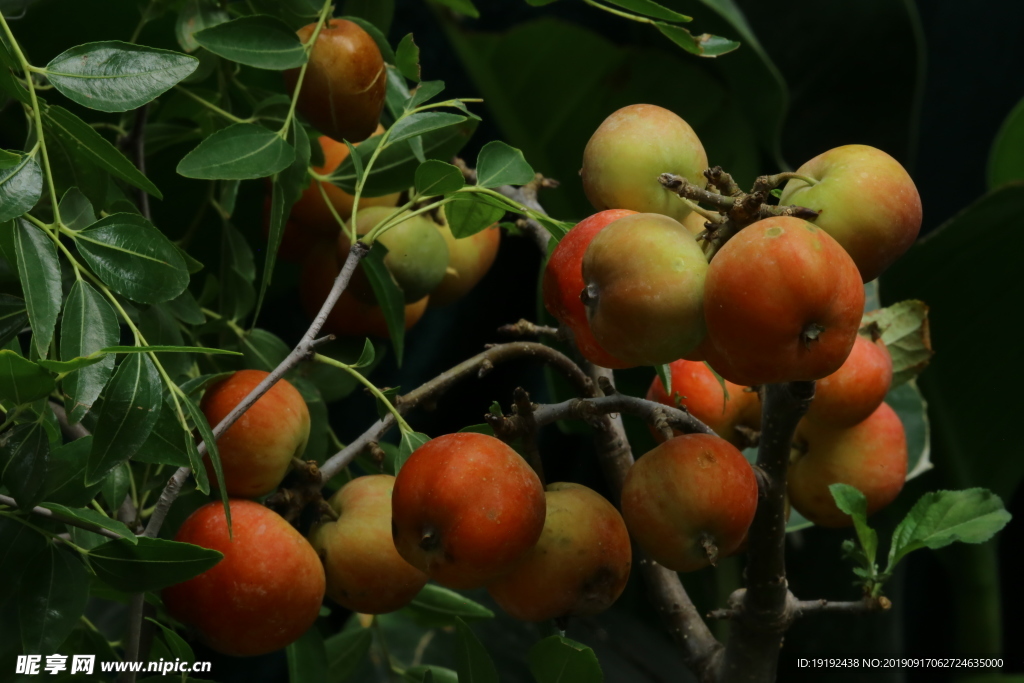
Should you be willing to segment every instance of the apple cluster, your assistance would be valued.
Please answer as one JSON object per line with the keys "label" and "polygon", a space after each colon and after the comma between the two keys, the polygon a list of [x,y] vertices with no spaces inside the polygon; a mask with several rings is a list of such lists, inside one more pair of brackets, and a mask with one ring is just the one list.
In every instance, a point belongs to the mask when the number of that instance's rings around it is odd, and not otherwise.
{"label": "apple cluster", "polygon": [[584,152],[581,174],[585,191],[596,212],[566,234],[549,257],[543,280],[545,306],[571,334],[584,358],[606,368],[669,365],[671,387],[655,378],[647,398],[689,410],[719,435],[675,435],[641,458],[629,473],[622,495],[622,512],[633,538],[659,563],[680,571],[696,570],[741,547],[756,509],[757,487],[753,471],[739,450],[760,427],[761,411],[756,387],[771,383],[818,380],[816,399],[797,429],[787,490],[793,507],[815,523],[830,526],[850,525],[850,518],[837,509],[828,488],[831,483],[848,483],[866,494],[870,513],[890,503],[902,488],[907,462],[905,435],[899,417],[883,401],[892,381],[892,361],[883,343],[861,329],[865,297],[863,283],[873,280],[911,246],[921,226],[921,202],[914,183],[899,163],[880,150],[859,144],[827,150],[788,176],[779,201],[816,211],[813,223],[780,210],[741,226],[725,243],[712,244],[713,216],[690,201],[683,201],[658,180],[669,174],[712,194],[706,151],[690,126],[674,113],[653,105],[631,105],[612,113],[593,134]]}

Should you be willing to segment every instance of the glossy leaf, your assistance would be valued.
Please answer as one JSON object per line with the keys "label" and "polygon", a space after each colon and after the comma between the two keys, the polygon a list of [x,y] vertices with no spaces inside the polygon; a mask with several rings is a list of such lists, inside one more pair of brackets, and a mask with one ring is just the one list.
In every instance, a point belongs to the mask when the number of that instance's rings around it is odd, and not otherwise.
{"label": "glossy leaf", "polygon": [[27,511],[41,502],[46,493],[45,486],[50,447],[49,440],[41,422],[32,422],[15,426],[0,436],[0,462],[6,462],[2,472],[2,482],[17,501],[19,508]]}
{"label": "glossy leaf", "polygon": [[[120,334],[117,317],[111,306],[99,292],[84,280],[76,280],[65,303],[60,336],[60,357],[65,360],[89,355],[103,348],[117,344]],[[105,355],[93,364],[70,373],[61,381],[68,418],[71,423],[77,423],[93,405],[112,374],[115,362],[114,355]]]}
{"label": "glossy leaf", "polygon": [[[231,512],[228,502],[228,494],[217,441],[214,437],[211,427],[205,415],[191,398],[185,397],[178,398],[184,405],[201,438],[206,444],[207,457],[213,467],[229,530],[231,529]],[[193,471],[198,480],[204,475],[195,473],[195,465],[193,461]],[[206,473],[205,465],[199,469]]]}
{"label": "glossy leaf", "polygon": [[94,440],[89,462],[86,483],[98,482],[119,463],[131,459],[150,435],[160,414],[162,399],[162,385],[156,368],[147,354],[128,354],[118,367],[104,394],[104,402],[94,432]]}
{"label": "glossy leaf", "polygon": [[1003,123],[993,143],[988,162],[988,189],[993,189],[1008,182],[1024,180],[1024,159],[1021,154],[1021,149],[1024,149],[1024,98],[1014,108]]}
{"label": "glossy leaf", "polygon": [[324,640],[329,671],[329,680],[341,683],[347,680],[358,668],[364,662],[373,640],[372,632],[368,629],[359,628],[338,633]]}
{"label": "glossy leaf", "polygon": [[527,654],[527,659],[531,672],[538,683],[600,683],[605,679],[596,655],[592,649],[580,643],[558,635],[552,635],[536,643]]}
{"label": "glossy leaf", "polygon": [[153,591],[188,580],[214,566],[223,556],[220,552],[185,543],[139,536],[135,545],[123,540],[113,540],[89,551],[89,561],[98,578],[112,587],[125,592]]}
{"label": "glossy leaf", "polygon": [[287,646],[286,651],[288,667],[288,677],[289,683],[321,683],[330,680],[328,658],[323,637],[317,628],[311,627],[299,639]]}
{"label": "glossy leaf", "polygon": [[253,123],[236,123],[214,133],[205,139],[179,162],[176,172],[186,177],[200,179],[253,179],[269,176],[282,170],[292,163],[295,153],[293,148],[273,131]]}
{"label": "glossy leaf", "polygon": [[477,158],[477,184],[481,187],[490,188],[508,184],[513,185],[523,185],[533,180],[535,173],[533,169],[526,161],[521,151],[501,141],[495,140],[484,145]]}
{"label": "glossy leaf", "polygon": [[829,485],[829,490],[839,510],[846,514],[851,516],[861,547],[864,552],[869,565],[873,565],[876,560],[878,541],[877,533],[867,523],[868,510],[866,496],[854,487],[840,482]]}
{"label": "glossy leaf", "polygon": [[28,319],[27,308],[24,300],[12,295],[0,293],[0,347],[4,346],[28,325]]}
{"label": "glossy leaf", "polygon": [[660,22],[654,22],[657,29],[671,41],[689,53],[702,57],[717,57],[737,50],[742,44],[736,41],[707,33],[699,35],[694,35],[684,28]]}
{"label": "glossy leaf", "polygon": [[404,140],[430,132],[451,127],[467,120],[465,116],[435,111],[429,111],[412,114],[396,122],[390,130],[389,144],[394,144]]}
{"label": "glossy leaf", "polygon": [[459,683],[498,683],[498,675],[494,664],[484,647],[462,619],[455,617],[458,642],[456,653],[457,670]]}
{"label": "glossy leaf", "polygon": [[18,592],[19,580],[31,560],[48,546],[47,538],[36,530],[17,520],[0,516],[0,576],[6,577],[0,584],[0,606]]}
{"label": "glossy leaf", "polygon": [[494,612],[454,591],[432,584],[427,584],[406,608],[419,623],[432,627],[454,626],[456,617],[468,620],[494,618]]}
{"label": "glossy leaf", "polygon": [[[193,37],[195,33],[228,21],[231,17],[218,6],[205,0],[189,0],[178,13],[175,28],[176,36],[179,44],[186,53],[191,53],[199,49],[200,45]],[[149,146],[149,139],[150,129],[147,125],[147,149]]]}
{"label": "glossy leaf", "polygon": [[306,60],[305,52],[296,33],[280,21],[265,15],[255,15],[240,18],[208,28],[193,34],[193,39],[212,53],[236,62],[261,69],[280,70],[301,66]]}
{"label": "glossy leaf", "polygon": [[189,283],[189,276],[184,261],[172,243],[146,219],[135,214],[120,213],[107,216],[76,235],[75,241],[83,258],[101,280],[118,293],[140,303],[154,304],[178,297]]}
{"label": "glossy leaf", "polygon": [[26,568],[18,594],[19,612],[23,649],[26,654],[49,655],[60,651],[59,647],[79,622],[84,613],[89,596],[89,576],[81,560],[68,550],[62,549],[55,544],[48,544],[44,550],[35,555]]}
{"label": "glossy leaf", "polygon": [[373,343],[368,339],[366,339],[362,350],[356,362],[351,366],[354,368],[364,368],[370,366],[375,363],[376,352]]}
{"label": "glossy leaf", "polygon": [[[414,181],[415,172],[421,162],[417,159],[408,141],[390,145],[379,154],[367,178],[364,190],[364,196],[379,196],[407,189]],[[479,123],[479,118],[471,117],[460,123],[426,133],[422,137],[424,154],[427,158],[448,161],[466,144]],[[346,158],[331,176],[331,182],[350,193],[354,192],[357,175],[352,158]],[[359,158],[365,162],[374,152],[380,139],[378,135],[362,143],[357,149]]]}
{"label": "glossy leaf", "polygon": [[199,492],[205,495],[209,495],[211,490],[208,473],[206,470],[202,455],[198,449],[198,445],[190,432],[186,431],[180,427],[177,431],[179,440],[183,439],[185,450],[188,460],[187,466],[191,469],[196,483],[196,487]]}
{"label": "glossy leaf", "polygon": [[72,507],[82,507],[88,504],[100,490],[102,481],[89,486],[84,485],[89,455],[94,437],[89,435],[70,442],[56,449],[51,452],[46,473],[45,494],[45,501]]}
{"label": "glossy leaf", "polygon": [[894,532],[890,550],[888,571],[908,553],[924,547],[935,549],[942,548],[955,542],[980,543],[987,541],[1007,524],[1011,518],[999,497],[986,489],[975,488],[961,491],[944,491],[930,492],[921,497]]}
{"label": "glossy leaf", "polygon": [[137,543],[137,538],[126,525],[101,513],[96,510],[87,508],[73,508],[50,502],[46,502],[41,506],[57,514],[62,521],[68,519],[87,523],[104,528],[120,535],[128,542],[133,544]]}
{"label": "glossy leaf", "polygon": [[394,469],[396,474],[412,454],[420,447],[430,441],[430,437],[425,434],[417,432],[407,432],[403,431],[400,438],[399,452],[394,463]]}
{"label": "glossy leaf", "polygon": [[444,81],[424,81],[411,93],[405,106],[406,109],[411,110],[427,102],[443,91],[445,86]]}
{"label": "glossy leaf", "polygon": [[19,405],[48,396],[55,387],[55,382],[49,372],[38,364],[30,361],[11,350],[0,350],[0,400],[9,401],[15,405]]}
{"label": "glossy leaf", "polygon": [[368,254],[360,263],[371,285],[376,300],[382,308],[396,358],[396,363],[401,366],[404,351],[405,309],[404,295],[384,263],[386,249],[380,242],[376,242]]}
{"label": "glossy leaf", "polygon": [[400,42],[396,51],[395,59],[395,63],[400,72],[407,78],[418,83],[421,79],[419,59],[420,57],[420,50],[414,41],[413,34],[409,32]]}
{"label": "glossy leaf", "polygon": [[139,354],[154,352],[161,353],[171,353],[175,352],[184,353],[199,353],[221,355],[232,355],[237,356],[242,355],[240,352],[209,347],[195,346],[148,345],[144,347],[134,346],[115,346],[102,349],[103,353],[116,353]]}
{"label": "glossy leaf", "polygon": [[42,110],[44,126],[61,137],[67,148],[75,155],[87,159],[101,169],[115,177],[158,198],[164,197],[158,188],[130,161],[116,147],[80,118],[64,108],[54,105],[49,105]]}
{"label": "glossy leaf", "polygon": [[455,192],[463,188],[465,184],[465,179],[461,171],[453,165],[439,160],[427,160],[416,169],[415,176],[415,187],[418,194],[424,196],[436,196]]}
{"label": "glossy leaf", "polygon": [[16,220],[13,225],[13,242],[16,255],[18,272],[25,298],[29,320],[33,331],[33,340],[39,357],[46,358],[53,335],[62,300],[61,271],[54,242],[41,229],[23,220]]}
{"label": "glossy leaf", "polygon": [[17,154],[13,160],[5,160],[0,166],[0,222],[10,220],[32,209],[38,201],[42,193],[43,175],[34,155],[26,154]]}
{"label": "glossy leaf", "polygon": [[691,17],[679,13],[664,7],[652,0],[606,0],[611,4],[618,6],[636,13],[642,15],[669,22],[684,23],[692,21]]}
{"label": "glossy leaf", "polygon": [[506,212],[505,208],[498,206],[490,199],[474,193],[462,193],[455,195],[454,200],[445,205],[445,214],[453,235],[458,240],[480,232],[502,218]]}
{"label": "glossy leaf", "polygon": [[61,199],[59,205],[62,224],[74,230],[80,230],[94,223],[97,219],[92,205],[88,198],[75,186],[67,190]]}
{"label": "glossy leaf", "polygon": [[106,475],[102,483],[101,492],[109,510],[119,510],[129,493],[131,485],[131,472],[128,462],[121,462]]}
{"label": "glossy leaf", "polygon": [[116,41],[103,41],[76,46],[62,53],[49,62],[45,69],[47,78],[61,93],[82,106],[108,112],[120,112],[134,109],[158,97],[194,71],[199,63],[196,58],[183,54]]}
{"label": "glossy leaf", "polygon": [[172,312],[174,316],[184,323],[191,325],[200,325],[206,322],[206,316],[202,311],[193,294],[187,289],[177,297],[167,302],[168,309]]}
{"label": "glossy leaf", "polygon": [[291,350],[279,337],[265,330],[257,328],[249,331],[239,340],[245,360],[245,367],[270,372],[282,362]]}
{"label": "glossy leaf", "polygon": [[[146,616],[146,619],[159,627],[168,646],[171,656],[186,662],[191,663],[195,661],[195,655],[190,645],[172,629],[164,625],[152,618]],[[194,677],[188,676],[189,681],[195,681]]]}

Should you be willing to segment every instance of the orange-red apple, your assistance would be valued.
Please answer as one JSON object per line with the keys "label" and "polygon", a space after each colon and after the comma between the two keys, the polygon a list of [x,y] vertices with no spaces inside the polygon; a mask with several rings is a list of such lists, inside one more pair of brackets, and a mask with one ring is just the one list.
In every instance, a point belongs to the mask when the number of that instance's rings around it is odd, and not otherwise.
{"label": "orange-red apple", "polygon": [[859,335],[850,354],[839,370],[818,381],[815,388],[815,396],[805,417],[809,420],[841,427],[852,426],[868,418],[882,403],[892,383],[893,370],[892,359],[882,339],[873,342]]}
{"label": "orange-red apple", "polygon": [[[724,388],[704,362],[678,360],[670,364],[671,390],[667,393],[660,377],[655,377],[648,390],[646,398],[673,407],[681,407],[715,431],[718,435],[734,444],[741,441],[741,436],[735,428],[739,425],[754,428],[754,416],[759,417],[759,402],[755,393],[726,380]],[[660,433],[652,429],[656,439],[660,441],[664,440]],[[677,436],[682,432],[674,431]]]}

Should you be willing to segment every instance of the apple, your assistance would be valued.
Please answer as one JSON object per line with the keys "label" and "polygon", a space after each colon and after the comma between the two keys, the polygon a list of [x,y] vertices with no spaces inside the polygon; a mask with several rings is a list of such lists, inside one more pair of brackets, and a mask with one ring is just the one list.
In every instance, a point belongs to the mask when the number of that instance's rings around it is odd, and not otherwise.
{"label": "apple", "polygon": [[852,426],[868,418],[882,403],[892,383],[893,371],[892,359],[882,339],[873,342],[863,336],[858,336],[849,357],[837,371],[818,381],[815,388],[815,396],[806,415],[806,419],[836,426]]}
{"label": "apple", "polygon": [[745,386],[823,378],[839,369],[852,350],[861,322],[865,295],[858,270],[844,249],[828,234],[807,221],[792,217],[772,217],[751,224],[732,237],[713,257],[707,275],[704,292],[704,311],[709,341],[700,349],[710,364],[723,378]]}
{"label": "apple", "polygon": [[633,539],[659,564],[675,571],[686,572],[701,569],[734,552],[741,544],[754,517],[758,499],[758,487],[752,467],[736,447],[719,437],[705,434],[689,434],[669,439],[638,459],[629,472],[623,486],[621,501],[622,514]]}
{"label": "apple", "polygon": [[838,509],[829,489],[830,484],[843,483],[852,486],[865,495],[869,515],[885,507],[895,499],[904,485],[908,462],[905,432],[900,418],[888,404],[882,403],[867,419],[851,427],[838,428],[803,419],[798,426],[788,475],[787,488],[792,506],[814,524],[827,527],[852,526],[852,518]]}
{"label": "apple", "polygon": [[560,322],[570,329],[577,347],[584,358],[598,366],[615,369],[629,368],[633,365],[612,356],[597,341],[588,323],[586,309],[579,296],[585,287],[582,271],[583,258],[587,248],[598,233],[615,220],[637,213],[629,210],[614,209],[597,213],[585,219],[573,227],[559,242],[551,254],[544,271],[542,285],[545,308]]}
{"label": "apple", "polygon": [[[376,303],[367,303],[367,297],[372,301],[372,290],[358,296],[352,291],[361,286],[369,289],[369,282],[353,279],[329,314],[322,329],[323,333],[345,336],[373,336],[386,339],[390,336],[383,311]],[[300,277],[300,301],[303,309],[311,320],[315,316],[326,299],[341,269],[336,243],[323,243],[309,252],[303,262]],[[404,306],[404,325],[407,330],[419,321],[427,307],[428,297]]]}
{"label": "apple", "polygon": [[440,283],[430,293],[430,307],[446,306],[463,297],[481,281],[493,264],[496,258],[501,239],[501,230],[496,224],[468,237],[456,239],[448,226],[443,207],[440,213],[441,224],[437,226],[448,248],[449,259],[445,274]]}
{"label": "apple", "polygon": [[544,489],[537,475],[514,450],[496,438],[478,433],[454,433],[435,438],[414,451],[397,474],[392,497],[393,539],[400,555],[440,584],[451,588],[466,589],[484,586],[509,571],[536,544],[544,527],[545,513]]}
{"label": "apple", "polygon": [[[285,379],[280,379],[216,441],[223,470],[226,491],[231,497],[256,498],[271,492],[281,483],[294,458],[299,458],[305,450],[310,431],[310,416],[306,403],[296,388]],[[259,370],[246,369],[238,371],[208,387],[201,400],[200,407],[211,427],[215,426],[233,410],[269,373]],[[216,483],[212,466],[207,455],[204,459],[211,482]]]}
{"label": "apple", "polygon": [[632,556],[629,535],[622,517],[612,504],[591,489],[575,483],[553,483],[546,487],[546,518],[540,539],[511,572],[488,585],[489,593],[505,612],[517,619],[534,622],[573,616],[592,616],[607,610],[623,592],[629,576]]}
{"label": "apple", "polygon": [[[424,298],[443,281],[449,261],[449,252],[444,238],[430,219],[421,214],[410,217],[383,232],[377,239],[389,251],[384,258],[385,265],[403,292],[407,304]],[[356,218],[356,233],[362,236],[378,225],[398,214],[396,209],[385,207],[372,207],[359,211]],[[349,253],[350,242],[343,232],[337,244],[339,262],[343,262]],[[367,286],[354,289],[353,293],[358,294],[371,288]]]}
{"label": "apple", "polygon": [[338,515],[337,521],[326,521],[316,527],[311,536],[311,542],[324,564],[326,575],[326,593],[333,601],[350,610],[363,614],[382,614],[392,612],[407,605],[425,585],[427,576],[404,560],[397,552],[391,535],[391,500],[395,477],[381,474],[359,477],[349,482],[330,498],[329,504]]}
{"label": "apple", "polygon": [[197,631],[212,649],[231,656],[254,656],[280,650],[298,639],[312,626],[319,614],[325,590],[325,572],[317,555],[306,539],[277,514],[254,501],[229,500],[232,522],[230,537],[222,503],[218,501],[201,506],[180,527],[174,540],[219,551],[225,556],[217,565],[190,580],[165,588],[162,592],[163,604],[174,618]]}
{"label": "apple", "polygon": [[[756,393],[726,380],[723,385],[714,375],[705,363],[681,359],[668,365],[671,379],[671,390],[667,393],[660,377],[655,377],[647,391],[646,398],[667,406],[681,407],[715,431],[718,435],[734,444],[741,444],[745,439],[735,428],[740,425],[752,428],[759,424],[760,408]],[[664,441],[662,434],[652,428],[652,432],[657,440]],[[677,436],[682,432],[674,431]]]}
{"label": "apple", "polygon": [[671,173],[686,177],[691,182],[703,188],[707,182],[702,172],[708,167],[707,156],[699,139],[687,122],[671,111],[655,105],[637,104],[622,108],[609,115],[593,134],[585,148],[581,172],[585,194],[596,210],[627,209],[641,213],[659,213],[681,221],[691,211],[675,194],[665,189],[657,179],[661,173]]}
{"label": "apple", "polygon": [[[314,127],[334,140],[347,140],[353,143],[361,141],[371,136],[378,125],[386,96],[387,73],[381,52],[372,37],[358,25],[345,19],[330,19],[322,28],[310,53],[301,90],[295,107]],[[300,70],[296,68],[282,72],[289,93],[294,93]],[[311,23],[299,29],[297,33],[302,43],[308,41],[316,27],[316,23]]]}
{"label": "apple", "polygon": [[864,145],[847,145],[831,149],[815,157],[798,168],[796,173],[817,181],[812,186],[803,180],[793,179],[786,184],[780,198],[780,204],[794,204],[821,211],[814,224],[830,234],[850,255],[860,271],[863,282],[874,280],[907,250],[917,238],[922,222],[922,205],[918,191],[911,177],[899,162],[879,149]]}
{"label": "apple", "polygon": [[655,365],[673,362],[693,351],[705,337],[704,310],[704,287],[708,266],[706,257],[692,234],[677,221],[664,215],[648,213],[629,215],[615,220],[597,234],[586,249],[582,265],[584,288],[582,295],[590,327],[598,343],[612,356],[632,365]]}

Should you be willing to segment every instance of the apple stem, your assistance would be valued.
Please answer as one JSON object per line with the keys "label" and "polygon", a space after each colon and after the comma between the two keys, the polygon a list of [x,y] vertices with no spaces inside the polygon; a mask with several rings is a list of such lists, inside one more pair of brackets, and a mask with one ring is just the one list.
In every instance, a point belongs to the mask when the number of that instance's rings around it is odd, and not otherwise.
{"label": "apple stem", "polygon": [[804,182],[809,186],[815,186],[819,181],[811,177],[793,172],[783,172],[778,174],[761,176],[756,179],[754,186],[755,190],[760,190],[769,191],[776,188],[789,180],[795,180]]}

